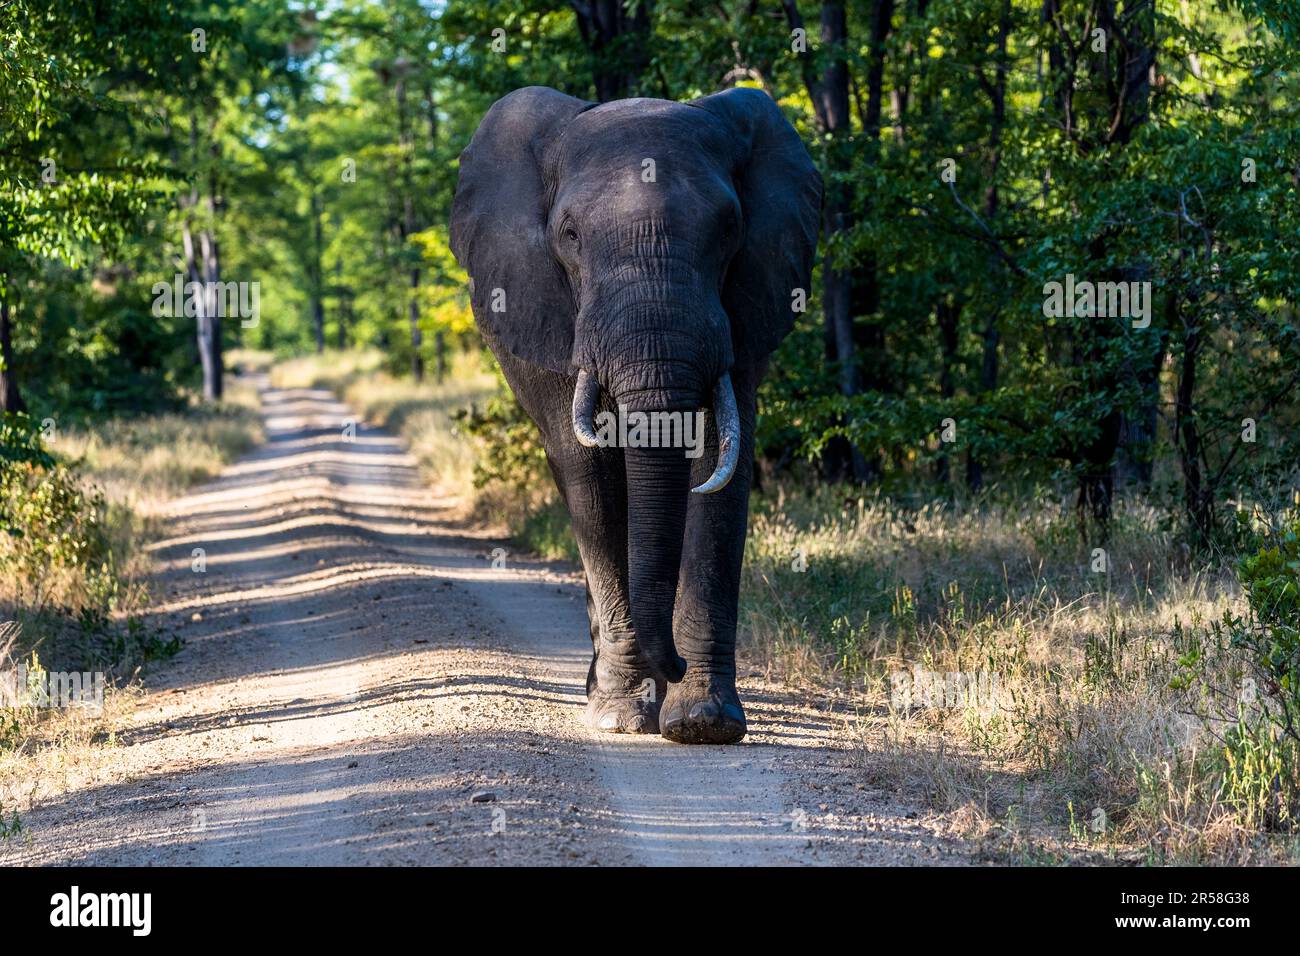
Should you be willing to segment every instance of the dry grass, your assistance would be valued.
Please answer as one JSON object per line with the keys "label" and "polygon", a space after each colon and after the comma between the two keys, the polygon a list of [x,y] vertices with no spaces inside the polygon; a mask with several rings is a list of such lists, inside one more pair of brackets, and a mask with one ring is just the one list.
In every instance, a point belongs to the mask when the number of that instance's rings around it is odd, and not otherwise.
{"label": "dry grass", "polygon": [[[1006,858],[1069,858],[1091,853],[1122,860],[1241,862],[1276,859],[1296,852],[1294,838],[1262,836],[1219,798],[1214,769],[1222,758],[1215,722],[1205,718],[1194,693],[1171,686],[1192,638],[1227,609],[1241,610],[1244,602],[1230,570],[1192,566],[1155,509],[1139,503],[1121,504],[1106,551],[1107,571],[1098,571],[1094,549],[1079,545],[1072,513],[1060,504],[898,507],[882,497],[844,504],[829,495],[777,496],[755,504],[742,597],[742,641],[748,658],[789,680],[848,689],[858,701],[865,774],[918,793]],[[977,696],[915,694],[909,705],[904,674],[917,678],[958,674],[956,687],[993,689]],[[1240,660],[1227,650],[1201,647],[1224,687],[1240,680]]]}
{"label": "dry grass", "polygon": [[[138,681],[125,681],[106,687],[101,708],[75,706],[55,708],[25,705],[6,699],[0,707],[0,844],[29,839],[21,817],[38,801],[58,794],[96,776],[98,771],[112,761],[118,742],[117,729],[123,725],[141,691]],[[16,649],[21,637],[11,622],[8,640],[0,641],[0,670],[9,672],[19,657],[27,664],[39,663],[32,654],[18,655]]]}
{"label": "dry grass", "polygon": [[0,840],[22,839],[19,812],[38,794],[49,794],[111,756],[115,732],[138,690],[138,666],[176,649],[171,637],[146,628],[137,616],[148,600],[149,559],[142,546],[153,532],[152,515],[160,505],[195,483],[207,480],[262,437],[255,390],[247,382],[230,379],[226,401],[216,408],[195,407],[186,412],[108,419],[92,426],[59,430],[49,449],[68,466],[69,486],[84,496],[65,508],[67,539],[85,541],[77,562],[69,561],[67,548],[50,557],[33,557],[22,538],[6,538],[0,557],[8,571],[0,577],[0,674],[13,675],[19,663],[61,671],[106,672],[108,681],[102,710],[29,706],[12,700],[0,701]]}
{"label": "dry grass", "polygon": [[285,388],[329,388],[366,420],[400,435],[419,463],[426,480],[444,493],[462,499],[468,511],[477,503],[473,485],[474,447],[456,428],[454,413],[472,404],[488,400],[500,385],[479,354],[459,353],[452,358],[448,375],[443,383],[428,381],[418,384],[408,378],[398,378],[384,370],[383,356],[376,351],[333,352],[293,359],[276,365],[270,373],[273,386]]}
{"label": "dry grass", "polygon": [[217,474],[222,468],[262,438],[256,391],[249,381],[232,378],[228,379],[225,401],[217,407],[196,406],[184,412],[109,419],[88,428],[69,429],[58,436],[51,449],[63,459],[77,462],[83,474],[103,491],[107,501],[147,515],[188,488]]}

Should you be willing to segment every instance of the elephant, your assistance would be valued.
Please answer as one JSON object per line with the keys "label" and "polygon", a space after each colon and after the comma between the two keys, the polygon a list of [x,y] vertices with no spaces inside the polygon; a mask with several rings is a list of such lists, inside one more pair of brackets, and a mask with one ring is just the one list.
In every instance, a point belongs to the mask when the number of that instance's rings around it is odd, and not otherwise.
{"label": "elephant", "polygon": [[[738,87],[682,103],[645,97],[594,103],[544,87],[526,87],[492,104],[462,155],[450,223],[450,247],[467,274],[475,322],[525,413],[536,424],[553,478],[569,514],[586,578],[592,655],[584,720],[595,731],[654,734],[678,743],[727,744],[743,739],[748,725],[735,683],[738,604],[754,457],[756,394],[772,352],[789,332],[808,295],[822,205],[822,180],[802,140],[767,93]],[[695,450],[639,432],[595,426],[639,414],[663,425],[697,415],[706,422]]]}

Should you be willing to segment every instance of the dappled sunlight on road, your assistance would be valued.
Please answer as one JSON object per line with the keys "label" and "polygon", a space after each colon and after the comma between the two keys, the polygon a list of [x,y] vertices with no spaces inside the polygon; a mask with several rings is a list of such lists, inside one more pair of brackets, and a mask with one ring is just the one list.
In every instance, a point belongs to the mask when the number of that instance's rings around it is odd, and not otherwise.
{"label": "dappled sunlight on road", "polygon": [[752,682],[742,687],[752,722],[748,740],[735,747],[679,747],[659,738],[594,735],[582,723],[591,650],[580,575],[566,566],[518,558],[488,532],[456,527],[453,499],[427,491],[411,458],[394,439],[353,420],[347,408],[321,390],[265,391],[269,441],[208,486],[170,505],[167,535],[151,547],[161,577],[147,625],[183,637],[184,651],[153,674],[110,772],[40,794],[34,845],[10,853],[20,861],[257,864],[452,862],[719,863],[729,864],[822,862],[866,852],[894,856],[926,837],[897,815],[880,827],[849,826],[800,788],[846,760],[844,716]]}

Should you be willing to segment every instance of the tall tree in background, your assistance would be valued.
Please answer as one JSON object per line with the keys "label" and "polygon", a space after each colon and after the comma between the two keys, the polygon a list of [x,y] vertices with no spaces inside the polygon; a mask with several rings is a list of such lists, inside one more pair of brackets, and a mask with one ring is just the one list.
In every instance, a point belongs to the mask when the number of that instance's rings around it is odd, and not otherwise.
{"label": "tall tree in background", "polygon": [[649,62],[650,29],[653,6],[652,0],[571,0],[579,31],[591,54],[593,80],[596,98],[602,102],[639,95],[642,75]]}
{"label": "tall tree in background", "polygon": [[[0,7],[0,169],[0,412],[21,412],[27,408],[17,379],[14,343],[20,316],[20,286],[46,262],[80,265],[94,242],[111,248],[136,224],[143,209],[149,166],[137,157],[113,153],[118,141],[96,141],[84,136],[84,127],[103,106],[89,86],[91,79],[114,83],[113,69],[125,73],[147,66],[157,40],[158,22],[138,23],[142,11],[131,6],[101,17],[97,11],[79,6],[59,14],[24,0],[13,0]],[[120,28],[131,34],[116,50],[107,51],[99,39],[102,31]]]}
{"label": "tall tree in background", "polygon": [[[804,84],[815,111],[817,126],[826,138],[825,196],[823,207],[823,241],[835,251],[822,268],[822,308],[824,317],[826,358],[838,371],[839,393],[848,398],[860,392],[858,341],[854,326],[854,267],[844,260],[840,245],[853,223],[853,188],[849,177],[852,163],[852,126],[849,87],[847,12],[843,0],[829,0],[821,5],[820,36],[825,56],[823,69],[818,73],[807,38],[807,30],[796,0],[782,0],[791,31],[795,36]],[[873,472],[863,453],[842,436],[830,441],[822,461],[828,479],[866,481]]]}
{"label": "tall tree in background", "polygon": [[[347,344],[382,349],[390,373],[442,375],[447,342],[474,344],[444,226],[457,178],[457,157],[492,101],[521,85],[544,84],[596,101],[637,94],[689,99],[738,83],[765,88],[808,142],[828,186],[816,296],[776,355],[764,391],[760,456],[769,475],[816,461],[825,479],[874,484],[885,494],[944,496],[1020,484],[1076,502],[1087,542],[1104,535],[1114,499],[1128,491],[1160,500],[1175,480],[1189,538],[1207,546],[1218,532],[1224,496],[1250,478],[1276,480],[1278,453],[1239,439],[1245,418],[1277,437],[1297,414],[1287,386],[1296,361],[1294,306],[1297,129],[1293,27],[1277,0],[1205,6],[1171,0],[784,0],[780,3],[607,0],[360,0],[313,9],[272,0],[213,6],[199,0],[70,4],[62,19],[25,0],[0,6],[0,92],[5,110],[0,153],[0,402],[40,410],[83,389],[105,407],[128,407],[149,395],[220,394],[223,344],[292,351]],[[1043,315],[1043,285],[1066,277],[1151,282],[1155,301],[1149,329],[1121,317]],[[212,296],[200,296],[193,314],[160,323],[146,310],[149,286],[180,271],[192,282],[260,281],[264,304],[259,324],[222,323]],[[106,50],[102,31],[136,40]]]}

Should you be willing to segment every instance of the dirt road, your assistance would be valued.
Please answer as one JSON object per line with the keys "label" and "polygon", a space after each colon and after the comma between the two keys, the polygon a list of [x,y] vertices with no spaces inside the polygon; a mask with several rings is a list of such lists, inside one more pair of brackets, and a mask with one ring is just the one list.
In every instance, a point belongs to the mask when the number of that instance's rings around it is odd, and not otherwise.
{"label": "dirt road", "polygon": [[846,715],[753,679],[742,686],[752,732],[738,747],[682,747],[659,738],[596,736],[581,724],[589,646],[580,580],[573,570],[515,557],[505,543],[454,523],[451,502],[430,491],[396,438],[360,423],[326,391],[265,391],[268,443],[171,509],[167,537],[155,545],[159,578],[153,623],[172,626],[186,644],[174,659],[154,666],[117,746],[54,781],[40,782],[23,817],[32,838],[0,848],[0,862],[34,864],[772,864],[961,862],[962,848],[938,832],[934,820],[870,785]]}

